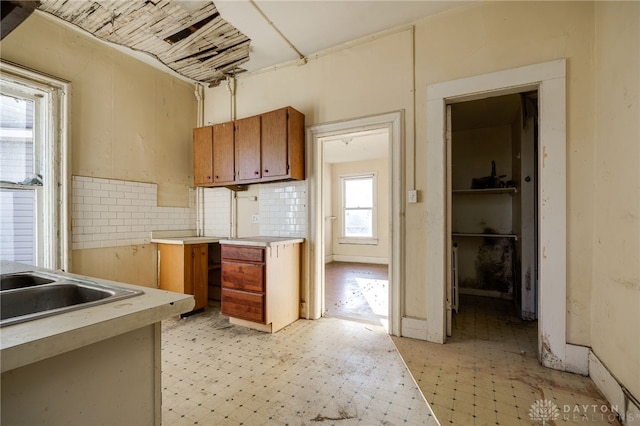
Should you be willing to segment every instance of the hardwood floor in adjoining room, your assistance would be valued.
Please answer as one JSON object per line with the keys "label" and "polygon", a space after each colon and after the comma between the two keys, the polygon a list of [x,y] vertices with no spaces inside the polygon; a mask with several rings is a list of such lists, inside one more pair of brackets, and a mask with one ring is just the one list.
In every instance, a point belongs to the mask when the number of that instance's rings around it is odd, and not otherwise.
{"label": "hardwood floor in adjoining room", "polygon": [[388,295],[389,289],[387,265],[343,262],[333,262],[325,264],[325,316],[345,318],[376,323],[386,323],[388,312]]}

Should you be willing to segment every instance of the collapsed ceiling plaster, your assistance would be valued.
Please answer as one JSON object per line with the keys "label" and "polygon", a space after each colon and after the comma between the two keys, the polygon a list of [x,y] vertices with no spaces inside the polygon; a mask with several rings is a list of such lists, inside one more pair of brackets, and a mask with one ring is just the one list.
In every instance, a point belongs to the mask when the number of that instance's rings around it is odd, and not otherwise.
{"label": "collapsed ceiling plaster", "polygon": [[230,75],[235,75],[246,71],[240,66],[249,60],[251,40],[221,17],[214,3],[210,1],[183,1],[161,0],[131,1],[106,0],[94,1],[41,0],[39,10],[53,15],[87,31],[100,39],[153,55],[157,59],[178,73],[199,82],[215,85]]}
{"label": "collapsed ceiling plaster", "polygon": [[[305,64],[312,56],[339,46],[399,28],[405,28],[418,20],[472,3],[477,0],[440,1],[436,0],[386,0],[364,1],[347,0],[333,1],[317,0],[291,1],[257,0],[202,0],[40,0],[38,11],[45,12],[84,30],[103,40],[121,46],[137,58],[156,66],[158,62],[167,66],[183,78],[214,86],[229,76],[252,72],[286,63]],[[18,4],[27,2],[3,0],[3,5],[8,2]]]}

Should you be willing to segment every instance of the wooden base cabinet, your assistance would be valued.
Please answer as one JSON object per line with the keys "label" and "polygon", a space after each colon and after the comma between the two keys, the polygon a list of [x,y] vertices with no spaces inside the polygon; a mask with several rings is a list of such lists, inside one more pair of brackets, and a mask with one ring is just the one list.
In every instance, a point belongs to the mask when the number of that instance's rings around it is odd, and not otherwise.
{"label": "wooden base cabinet", "polygon": [[195,299],[194,311],[202,309],[206,307],[208,303],[208,277],[209,273],[208,260],[208,244],[158,244],[158,249],[159,257],[158,261],[159,267],[159,287],[164,290],[193,295]]}
{"label": "wooden base cabinet", "polygon": [[300,243],[282,244],[267,247],[225,244],[221,246],[222,273],[221,308],[222,314],[230,317],[230,322],[263,331],[273,333],[299,319],[300,248]]}

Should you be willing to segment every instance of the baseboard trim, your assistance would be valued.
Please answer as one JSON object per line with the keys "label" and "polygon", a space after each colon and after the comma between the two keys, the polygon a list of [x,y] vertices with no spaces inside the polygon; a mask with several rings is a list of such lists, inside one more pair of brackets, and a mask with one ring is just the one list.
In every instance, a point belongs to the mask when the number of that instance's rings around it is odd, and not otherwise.
{"label": "baseboard trim", "polygon": [[422,320],[417,318],[403,317],[401,327],[401,336],[416,339],[423,340],[427,340],[427,324],[426,320]]}
{"label": "baseboard trim", "polygon": [[339,255],[335,254],[331,257],[333,257],[333,261],[346,262],[358,263],[381,264],[387,264],[389,263],[387,258],[373,257],[361,256],[343,255]]}
{"label": "baseboard trim", "polygon": [[619,382],[611,373],[594,352],[589,350],[589,374],[596,386],[605,397],[611,406],[611,410],[617,413],[622,420],[624,425],[640,425],[640,402],[626,389]]}
{"label": "baseboard trim", "polygon": [[578,374],[585,376],[589,376],[589,360],[590,348],[585,346],[566,344],[565,355],[565,371]]}

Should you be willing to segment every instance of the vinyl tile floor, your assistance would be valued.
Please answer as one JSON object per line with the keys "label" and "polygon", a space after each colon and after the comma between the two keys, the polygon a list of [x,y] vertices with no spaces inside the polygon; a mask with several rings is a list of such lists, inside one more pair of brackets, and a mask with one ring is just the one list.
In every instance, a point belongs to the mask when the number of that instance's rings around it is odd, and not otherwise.
{"label": "vinyl tile floor", "polygon": [[[580,375],[548,369],[541,366],[537,359],[537,322],[522,321],[515,313],[510,302],[499,299],[461,295],[459,313],[454,316],[452,335],[444,345],[403,338],[391,337],[438,419],[442,425],[580,425],[587,426],[620,424],[591,379]],[[546,406],[551,410],[548,415],[542,409]]]}
{"label": "vinyl tile floor", "polygon": [[162,425],[171,425],[438,425],[437,420],[384,328],[379,325],[333,318],[323,318],[315,321],[299,320],[273,335],[230,324],[227,317],[221,316],[219,306],[214,301],[204,313],[164,321],[162,325]]}

